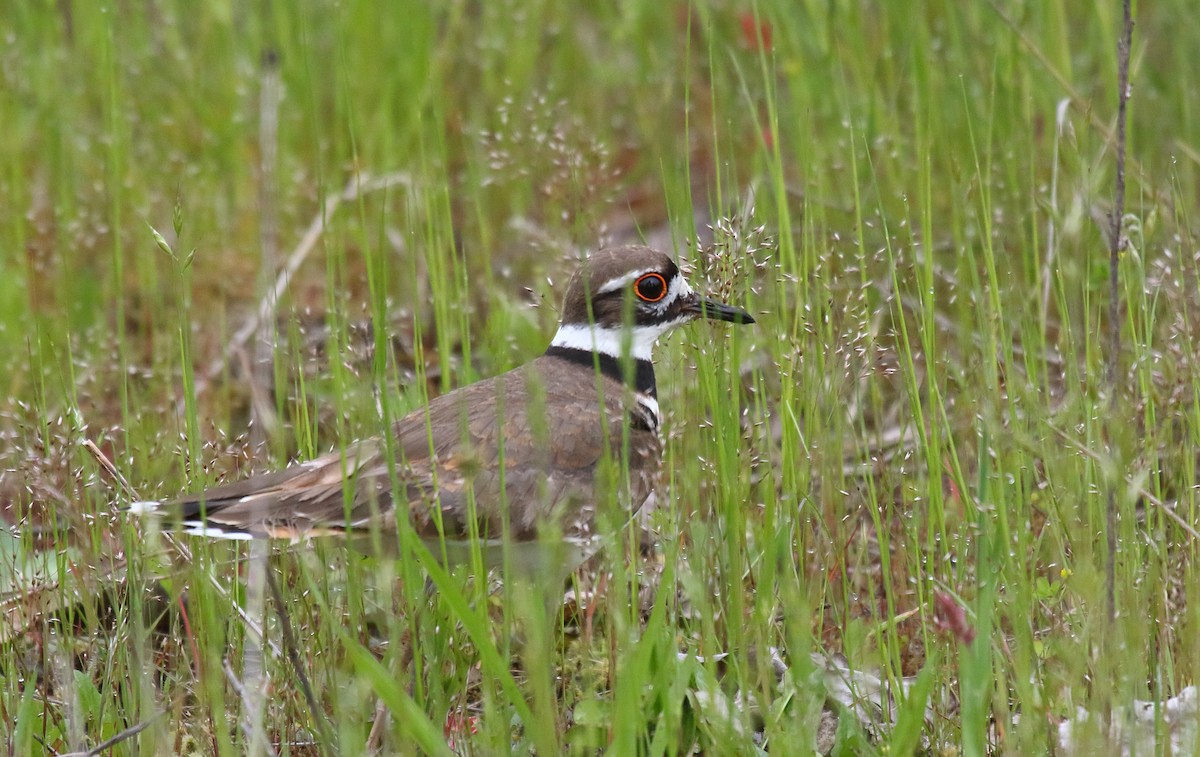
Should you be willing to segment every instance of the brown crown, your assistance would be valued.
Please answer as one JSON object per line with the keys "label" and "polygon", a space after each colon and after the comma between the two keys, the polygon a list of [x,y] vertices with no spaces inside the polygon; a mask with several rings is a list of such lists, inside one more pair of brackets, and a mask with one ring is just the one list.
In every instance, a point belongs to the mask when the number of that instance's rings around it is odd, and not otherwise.
{"label": "brown crown", "polygon": [[[620,324],[623,317],[624,298],[632,292],[632,281],[629,287],[604,295],[597,294],[605,285],[634,271],[652,270],[661,274],[669,286],[680,273],[674,261],[666,254],[645,246],[627,245],[602,249],[589,256],[570,281],[563,302],[561,322],[565,324]],[[592,313],[588,312],[588,300],[592,301]]]}

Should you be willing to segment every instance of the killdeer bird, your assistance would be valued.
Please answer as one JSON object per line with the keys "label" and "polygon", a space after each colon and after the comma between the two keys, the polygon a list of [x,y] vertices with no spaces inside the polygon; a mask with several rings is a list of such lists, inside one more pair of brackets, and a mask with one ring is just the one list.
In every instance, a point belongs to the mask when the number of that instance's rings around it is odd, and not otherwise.
{"label": "killdeer bird", "polygon": [[167,502],[136,502],[130,511],[164,514],[186,534],[234,539],[287,538],[396,532],[398,518],[405,518],[434,555],[451,563],[468,563],[472,542],[480,547],[489,566],[498,565],[506,543],[511,560],[527,563],[528,548],[549,540],[568,549],[558,557],[574,568],[595,550],[597,498],[605,496],[599,471],[606,459],[622,461],[623,481],[609,492],[629,520],[653,493],[661,457],[660,418],[651,353],[656,340],[670,329],[699,318],[746,324],[755,322],[747,312],[695,294],[670,256],[644,246],[625,246],[600,250],[585,261],[566,287],[559,329],[543,355],[508,372],[446,393],[393,424],[390,438],[375,438],[350,444],[343,451]]}

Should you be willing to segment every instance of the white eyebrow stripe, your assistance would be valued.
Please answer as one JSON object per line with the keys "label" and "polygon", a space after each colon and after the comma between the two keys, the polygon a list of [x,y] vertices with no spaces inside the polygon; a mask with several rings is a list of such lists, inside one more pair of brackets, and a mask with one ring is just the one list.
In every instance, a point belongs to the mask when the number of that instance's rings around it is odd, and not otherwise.
{"label": "white eyebrow stripe", "polygon": [[631,272],[619,278],[611,280],[598,289],[596,295],[602,295],[615,291],[622,288],[648,273],[656,272],[655,268],[648,268]]}

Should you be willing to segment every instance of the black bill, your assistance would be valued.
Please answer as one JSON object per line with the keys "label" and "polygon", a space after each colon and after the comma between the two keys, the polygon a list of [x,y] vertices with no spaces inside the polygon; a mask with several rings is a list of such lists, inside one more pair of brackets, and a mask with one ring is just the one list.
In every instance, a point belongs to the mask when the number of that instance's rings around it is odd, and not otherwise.
{"label": "black bill", "polygon": [[683,311],[705,318],[739,324],[752,324],[756,321],[748,312],[712,299],[697,295],[693,295],[683,306]]}

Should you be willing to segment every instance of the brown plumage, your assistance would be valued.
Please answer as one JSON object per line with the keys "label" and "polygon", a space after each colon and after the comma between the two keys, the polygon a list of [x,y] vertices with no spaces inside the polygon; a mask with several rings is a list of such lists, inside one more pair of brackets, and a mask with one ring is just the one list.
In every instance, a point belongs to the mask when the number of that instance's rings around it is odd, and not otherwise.
{"label": "brown plumage", "polygon": [[[383,437],[352,443],[343,450],[276,472],[254,476],[167,503],[135,503],[133,510],[173,513],[188,533],[231,538],[291,538],[332,533],[395,532],[397,517],[404,517],[437,555],[446,547],[452,562],[463,559],[458,549],[473,533],[494,548],[505,534],[510,544],[532,543],[551,535],[576,545],[591,544],[597,509],[611,504],[627,518],[638,511],[655,490],[661,453],[650,346],[662,332],[699,316],[741,323],[753,322],[748,313],[693,295],[671,258],[648,248],[632,246],[598,251],[586,261],[567,287],[560,329],[547,353],[509,372],[449,392],[393,424],[390,446]],[[599,470],[628,471],[628,475],[598,475]],[[583,546],[579,558],[592,551]]]}

